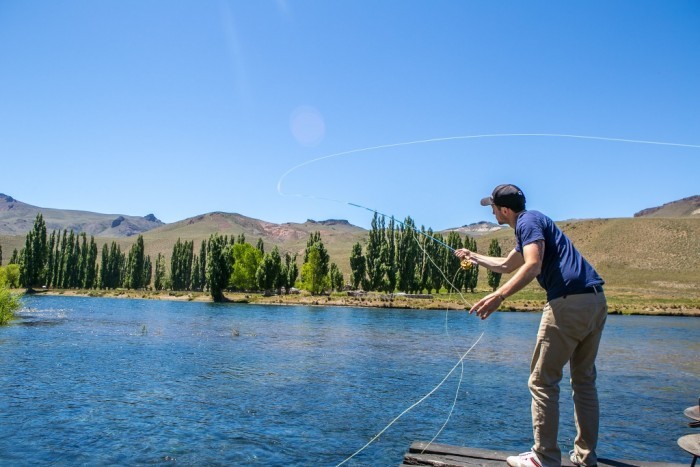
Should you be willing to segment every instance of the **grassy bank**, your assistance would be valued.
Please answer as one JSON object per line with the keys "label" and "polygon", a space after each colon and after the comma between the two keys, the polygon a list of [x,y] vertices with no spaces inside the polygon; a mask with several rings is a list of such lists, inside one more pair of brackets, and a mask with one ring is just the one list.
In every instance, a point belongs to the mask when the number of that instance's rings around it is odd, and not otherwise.
{"label": "grassy bank", "polygon": [[[305,293],[266,297],[261,294],[247,293],[225,293],[229,302],[286,305],[336,306],[440,310],[465,310],[489,292],[482,290],[475,293],[467,293],[462,296],[455,294],[432,294],[429,299],[396,294],[369,293],[353,297],[346,292],[315,296]],[[606,292],[610,313],[617,314],[644,315],[700,316],[700,297],[683,295],[671,296],[660,293],[643,292],[621,288],[609,288]],[[209,294],[201,292],[154,291],[121,289],[113,290],[65,290],[56,289],[38,292],[39,294],[73,296],[105,297],[210,302],[211,298]],[[501,306],[500,311],[540,311],[545,303],[545,294],[537,288],[530,286],[509,299]]]}

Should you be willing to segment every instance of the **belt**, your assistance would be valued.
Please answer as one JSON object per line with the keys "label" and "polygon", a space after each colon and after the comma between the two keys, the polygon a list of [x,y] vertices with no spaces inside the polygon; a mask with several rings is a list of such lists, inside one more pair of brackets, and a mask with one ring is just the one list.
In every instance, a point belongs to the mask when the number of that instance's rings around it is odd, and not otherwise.
{"label": "belt", "polygon": [[563,298],[565,298],[569,295],[573,295],[593,293],[599,293],[603,292],[603,288],[602,285],[593,285],[595,286],[591,286],[584,288],[569,292],[563,295]]}

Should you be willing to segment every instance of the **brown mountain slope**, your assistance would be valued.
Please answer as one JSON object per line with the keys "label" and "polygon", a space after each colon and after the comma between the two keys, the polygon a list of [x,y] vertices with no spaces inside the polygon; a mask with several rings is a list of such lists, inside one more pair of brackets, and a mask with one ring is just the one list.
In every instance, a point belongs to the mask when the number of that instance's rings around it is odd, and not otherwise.
{"label": "brown mountain slope", "polygon": [[667,203],[661,206],[645,209],[634,214],[634,217],[693,217],[700,218],[700,195],[696,195],[679,200]]}
{"label": "brown mountain slope", "polygon": [[54,230],[73,230],[77,232],[85,232],[89,235],[117,237],[126,237],[139,234],[164,224],[151,214],[143,217],[114,214],[104,214],[85,211],[42,208],[24,203],[4,194],[0,194],[0,235],[24,235],[32,229],[37,214],[41,213],[46,224],[48,233]]}
{"label": "brown mountain slope", "polygon": [[254,246],[259,238],[263,240],[267,252],[277,245],[281,252],[303,254],[310,233],[319,231],[332,260],[342,268],[346,265],[339,263],[337,257],[347,264],[352,245],[365,237],[367,231],[344,220],[307,221],[303,224],[293,223],[275,224],[233,213],[214,212],[198,216],[157,228],[143,234],[147,253],[154,257],[159,252],[169,257],[178,238],[184,241],[194,241],[195,251],[198,254],[202,240],[208,239],[212,233],[216,232],[222,235],[234,236],[245,235],[246,241]]}
{"label": "brown mountain slope", "polygon": [[[610,286],[636,289],[641,292],[647,289],[666,289],[677,292],[699,291],[700,277],[700,218],[617,218],[559,222],[559,226],[570,237],[577,247],[601,274]],[[480,251],[485,253],[492,238],[498,238],[504,254],[514,247],[513,229],[506,229],[476,239]]]}

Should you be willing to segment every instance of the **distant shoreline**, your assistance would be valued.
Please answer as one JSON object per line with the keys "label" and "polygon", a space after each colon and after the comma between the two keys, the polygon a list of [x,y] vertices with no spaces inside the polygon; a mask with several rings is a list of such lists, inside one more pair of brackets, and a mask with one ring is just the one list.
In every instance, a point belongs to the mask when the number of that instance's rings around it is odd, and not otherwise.
{"label": "distant shoreline", "polygon": [[[454,294],[447,295],[425,296],[430,298],[416,298],[399,294],[370,293],[357,296],[350,296],[345,292],[314,296],[305,293],[297,294],[264,296],[258,293],[237,293],[224,293],[228,303],[242,303],[274,305],[333,306],[349,307],[410,309],[443,311],[447,310],[466,311],[467,305]],[[213,302],[210,295],[204,292],[132,290],[123,289],[111,290],[52,289],[39,291],[33,295],[117,298],[182,301]],[[669,303],[657,305],[652,298],[646,303],[627,303],[617,297],[611,301],[609,293],[609,314],[663,316],[687,316],[700,317],[700,306]],[[498,311],[527,312],[540,312],[545,304],[542,300],[520,299],[516,296],[508,299],[507,306],[502,306]],[[473,302],[485,294],[466,295]],[[23,292],[21,289],[14,292]]]}

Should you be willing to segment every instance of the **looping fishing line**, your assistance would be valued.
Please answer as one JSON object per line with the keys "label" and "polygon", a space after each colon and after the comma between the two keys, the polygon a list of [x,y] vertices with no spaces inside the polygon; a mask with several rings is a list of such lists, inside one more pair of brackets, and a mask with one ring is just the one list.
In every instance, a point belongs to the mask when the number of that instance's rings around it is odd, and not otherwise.
{"label": "looping fishing line", "polygon": [[[515,138],[519,137],[560,138],[601,141],[635,144],[656,145],[700,149],[700,145],[609,137],[582,135],[547,133],[497,133],[493,134],[466,135],[427,139],[368,147],[340,152],[308,160],[289,169],[278,179],[277,190],[281,196],[292,196],[336,202],[367,210],[381,216],[395,218],[372,209],[355,203],[329,198],[298,193],[283,193],[282,186],[284,179],[293,172],[305,166],[329,159],[376,150],[431,143],[461,140],[493,138]],[[458,352],[458,361],[435,387],[417,401],[408,407],[391,421],[361,448],[337,465],[343,465],[367,448],[403,416],[424,401],[439,389],[460,365],[461,371],[454,400],[449,412],[447,418],[439,430],[424,449],[432,443],[445,428],[455,408],[464,373],[464,360],[471,351],[484,336],[485,330],[465,353]],[[454,253],[454,249],[445,243],[413,227],[414,238],[425,256],[440,273],[451,291],[456,291],[464,303],[469,306],[460,289],[454,285],[456,274],[452,281],[447,278],[442,270],[428,254],[415,235],[415,232],[445,247]],[[448,306],[445,317],[445,331],[453,348],[457,350],[448,328]],[[393,219],[402,226],[407,227],[403,222]]]}
{"label": "looping fishing line", "polygon": [[[363,446],[337,465],[336,467],[343,465],[363,451],[373,443],[396,422],[406,414],[419,405],[439,389],[455,371],[458,366],[461,367],[460,374],[452,404],[445,420],[440,428],[430,441],[426,444],[421,452],[422,453],[432,444],[442,432],[447,425],[455,409],[464,375],[464,360],[485,334],[484,330],[469,349],[463,353],[459,352],[449,332],[448,320],[449,312],[449,304],[445,311],[445,332],[454,350],[457,351],[458,361],[435,387],[412,405],[408,407],[392,420]],[[431,236],[424,233],[413,227],[411,230],[413,238],[424,255],[439,272],[449,287],[448,304],[453,290],[458,294],[467,307],[471,307],[470,306],[459,288],[455,284],[457,275],[460,271],[458,270],[452,280],[448,279],[443,270],[436,264],[431,255],[429,255],[415,234],[420,233],[426,238],[444,246],[452,252],[456,251],[452,247]],[[353,204],[353,206],[364,208],[386,217],[385,215],[364,206]],[[403,222],[394,220],[398,223],[408,229],[408,228]]]}
{"label": "looping fishing line", "polygon": [[700,145],[696,144],[691,144],[632,139],[609,137],[567,134],[547,133],[496,133],[492,134],[466,135],[435,138],[381,145],[350,150],[323,156],[305,161],[287,170],[279,179],[277,185],[277,190],[280,195],[287,196],[307,197],[349,204],[350,203],[328,198],[318,197],[311,196],[299,193],[295,194],[287,194],[282,192],[282,184],[285,178],[290,174],[300,168],[309,165],[325,160],[365,152],[407,146],[461,140],[495,138],[561,138],[613,142],[635,144],[655,145],[688,148],[700,149]]}

